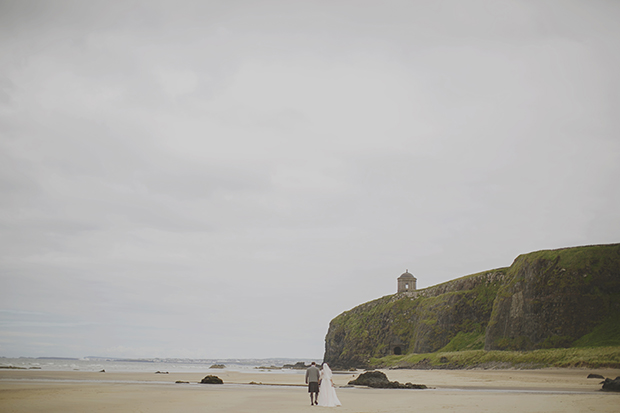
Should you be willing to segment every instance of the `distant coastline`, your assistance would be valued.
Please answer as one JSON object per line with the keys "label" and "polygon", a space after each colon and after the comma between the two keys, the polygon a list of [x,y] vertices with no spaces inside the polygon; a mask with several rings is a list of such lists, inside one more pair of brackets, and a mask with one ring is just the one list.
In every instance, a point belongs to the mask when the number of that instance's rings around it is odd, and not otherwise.
{"label": "distant coastline", "polygon": [[312,358],[271,358],[259,359],[253,358],[245,359],[241,358],[211,359],[167,358],[130,358],[96,357],[73,358],[67,357],[10,357],[0,356],[0,367],[29,369],[34,368],[50,371],[94,371],[143,372],[168,371],[172,372],[205,371],[212,370],[213,366],[225,366],[224,368],[231,371],[240,371],[253,370],[265,366],[273,366],[283,369],[287,369],[286,365],[294,365],[298,363],[309,363],[313,361],[319,363],[323,360]]}

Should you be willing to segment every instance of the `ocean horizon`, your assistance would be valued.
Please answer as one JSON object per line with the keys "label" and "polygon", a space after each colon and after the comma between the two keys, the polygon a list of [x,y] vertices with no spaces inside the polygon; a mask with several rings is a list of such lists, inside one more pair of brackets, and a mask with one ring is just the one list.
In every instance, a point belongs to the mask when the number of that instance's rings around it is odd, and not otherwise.
{"label": "ocean horizon", "polygon": [[293,365],[300,362],[309,363],[313,361],[320,363],[322,359],[306,358],[265,358],[261,359],[249,358],[225,358],[201,359],[179,358],[123,358],[92,356],[79,358],[61,357],[0,357],[0,368],[7,369],[32,369],[50,371],[79,371],[134,372],[166,372],[170,373],[179,372],[207,372],[227,370],[232,371],[279,371],[286,366]]}

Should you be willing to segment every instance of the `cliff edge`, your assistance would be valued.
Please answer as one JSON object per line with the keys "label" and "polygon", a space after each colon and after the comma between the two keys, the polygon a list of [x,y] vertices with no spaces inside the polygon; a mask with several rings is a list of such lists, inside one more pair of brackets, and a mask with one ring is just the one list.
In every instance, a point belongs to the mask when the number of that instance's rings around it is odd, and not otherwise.
{"label": "cliff edge", "polygon": [[467,276],[424,289],[386,296],[358,306],[339,315],[331,321],[325,340],[325,361],[335,368],[366,367],[371,358],[394,354],[425,353],[471,349],[500,350],[530,350],[544,348],[570,347],[598,327],[620,320],[620,244],[611,244],[540,251],[521,255],[510,266]]}

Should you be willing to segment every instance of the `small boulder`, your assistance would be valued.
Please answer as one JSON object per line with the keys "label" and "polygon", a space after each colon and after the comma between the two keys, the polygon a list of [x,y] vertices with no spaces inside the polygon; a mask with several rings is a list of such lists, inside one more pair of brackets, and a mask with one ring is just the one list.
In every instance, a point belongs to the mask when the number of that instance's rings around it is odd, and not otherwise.
{"label": "small boulder", "polygon": [[207,375],[202,379],[200,383],[203,384],[223,384],[223,380],[220,378],[214,375]]}
{"label": "small boulder", "polygon": [[620,376],[612,380],[613,379],[606,378],[603,383],[602,389],[603,391],[607,391],[620,392]]}
{"label": "small boulder", "polygon": [[604,379],[604,376],[598,374],[594,374],[592,373],[588,375],[587,378],[593,378],[600,379]]}
{"label": "small boulder", "polygon": [[411,389],[425,389],[429,388],[425,385],[421,384],[415,384],[408,382],[406,384],[405,382],[404,388]]}
{"label": "small boulder", "polygon": [[363,385],[371,387],[378,387],[389,384],[389,380],[384,372],[378,371],[368,371],[361,374],[354,380],[348,382],[349,385]]}
{"label": "small boulder", "polygon": [[402,384],[397,381],[390,381],[384,373],[379,371],[367,371],[367,372],[360,374],[357,379],[349,381],[348,385],[363,385],[374,388],[389,388],[412,389],[427,389],[427,386],[422,384],[414,384],[410,383]]}

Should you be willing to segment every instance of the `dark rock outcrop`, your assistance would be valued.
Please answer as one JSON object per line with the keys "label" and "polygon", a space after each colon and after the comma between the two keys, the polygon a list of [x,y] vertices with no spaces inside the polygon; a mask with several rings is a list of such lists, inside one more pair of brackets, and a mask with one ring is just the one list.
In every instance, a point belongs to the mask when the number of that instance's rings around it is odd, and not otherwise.
{"label": "dark rock outcrop", "polygon": [[303,362],[298,362],[294,364],[285,364],[284,363],[283,368],[288,369],[299,369],[299,370],[303,369],[307,369],[311,365],[307,365]]}
{"label": "dark rock outcrop", "polygon": [[402,384],[397,381],[390,381],[384,373],[379,371],[369,371],[359,375],[356,379],[348,382],[349,385],[357,385],[366,386],[374,388],[391,388],[414,389],[426,389],[427,386],[420,384],[415,384],[409,383]]}
{"label": "dark rock outcrop", "polygon": [[517,257],[511,266],[467,276],[429,288],[386,296],[358,306],[335,317],[331,322],[326,336],[324,361],[334,368],[341,369],[352,367],[365,368],[370,366],[370,359],[394,354],[423,353],[472,349],[501,350],[526,350],[567,347],[605,322],[610,315],[620,313],[620,243],[534,252]]}
{"label": "dark rock outcrop", "polygon": [[605,378],[601,375],[597,374],[595,374],[592,373],[588,375],[587,378],[594,378],[599,379],[603,379]]}
{"label": "dark rock outcrop", "polygon": [[220,378],[214,375],[207,375],[202,379],[200,383],[203,384],[223,384],[223,380]]}
{"label": "dark rock outcrop", "polygon": [[613,380],[608,378],[605,379],[603,383],[602,389],[603,391],[607,391],[620,392],[620,376],[619,376],[614,379]]}

